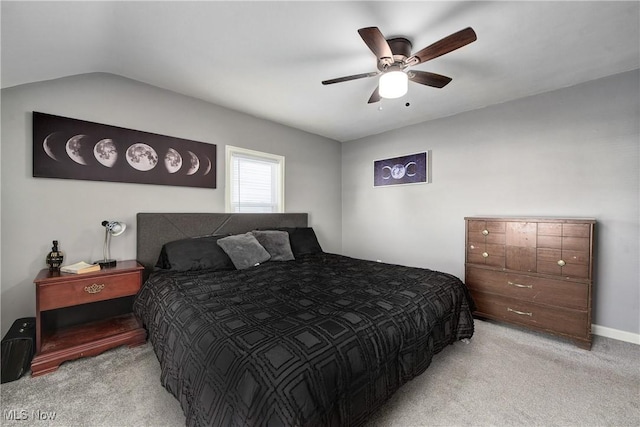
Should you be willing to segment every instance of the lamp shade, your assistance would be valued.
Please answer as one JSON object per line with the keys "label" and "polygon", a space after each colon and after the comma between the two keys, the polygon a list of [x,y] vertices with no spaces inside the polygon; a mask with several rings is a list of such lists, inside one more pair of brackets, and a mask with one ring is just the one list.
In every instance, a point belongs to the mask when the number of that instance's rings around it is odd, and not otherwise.
{"label": "lamp shade", "polygon": [[379,81],[379,95],[383,98],[393,99],[394,98],[398,98],[406,94],[408,89],[408,75],[402,71],[390,71],[381,75]]}
{"label": "lamp shade", "polygon": [[124,232],[126,228],[126,224],[116,221],[103,221],[101,225],[105,226],[109,233],[113,236],[118,236]]}

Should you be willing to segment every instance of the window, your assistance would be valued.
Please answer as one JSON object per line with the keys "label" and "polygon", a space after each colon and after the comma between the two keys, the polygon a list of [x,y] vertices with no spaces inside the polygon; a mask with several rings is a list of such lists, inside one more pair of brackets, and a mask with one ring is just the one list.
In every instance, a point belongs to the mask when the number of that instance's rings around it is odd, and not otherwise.
{"label": "window", "polygon": [[277,212],[284,212],[284,167],[285,157],[231,146],[226,146],[226,212],[262,213]]}

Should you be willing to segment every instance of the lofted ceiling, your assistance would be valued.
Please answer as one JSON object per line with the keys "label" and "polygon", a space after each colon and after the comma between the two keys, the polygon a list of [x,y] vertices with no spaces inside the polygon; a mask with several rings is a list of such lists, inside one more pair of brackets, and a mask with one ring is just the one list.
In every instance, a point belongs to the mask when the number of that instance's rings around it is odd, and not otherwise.
{"label": "lofted ceiling", "polygon": [[[324,2],[244,1],[39,2],[1,1],[1,78],[2,88],[78,74],[97,72],[113,73],[339,141],[347,141],[413,124],[576,84],[640,67],[640,2],[576,1],[538,2],[430,2],[328,1]],[[376,59],[356,30],[376,25],[387,38],[402,36],[413,42],[413,52],[468,26],[477,33],[477,41],[448,54],[419,65],[413,69],[447,75],[454,80],[442,90],[412,83],[404,98],[366,104],[377,83],[377,76],[325,86],[323,80],[376,70]]]}

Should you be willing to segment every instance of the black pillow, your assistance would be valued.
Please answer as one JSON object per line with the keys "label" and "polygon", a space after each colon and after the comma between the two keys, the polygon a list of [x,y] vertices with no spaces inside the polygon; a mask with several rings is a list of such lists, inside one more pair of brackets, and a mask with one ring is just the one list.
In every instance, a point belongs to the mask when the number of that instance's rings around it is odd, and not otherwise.
{"label": "black pillow", "polygon": [[289,234],[290,243],[293,254],[296,259],[299,256],[307,254],[322,253],[323,251],[318,241],[313,228],[309,227],[285,228],[275,228],[275,230],[287,231]]}
{"label": "black pillow", "polygon": [[155,267],[175,271],[183,271],[207,269],[224,270],[231,270],[235,269],[234,265],[228,255],[217,245],[217,241],[222,238],[227,237],[226,235],[215,235],[202,237],[182,239],[166,243],[162,248],[157,262]]}

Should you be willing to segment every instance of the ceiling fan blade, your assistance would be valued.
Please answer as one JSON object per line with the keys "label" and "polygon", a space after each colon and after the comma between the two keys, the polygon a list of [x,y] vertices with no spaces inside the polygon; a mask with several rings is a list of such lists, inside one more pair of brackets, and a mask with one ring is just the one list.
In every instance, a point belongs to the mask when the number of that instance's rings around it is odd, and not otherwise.
{"label": "ceiling fan blade", "polygon": [[378,59],[385,58],[389,58],[391,64],[393,61],[393,53],[386,39],[377,27],[360,28],[358,31],[363,40]]}
{"label": "ceiling fan blade", "polygon": [[381,97],[379,93],[379,86],[377,86],[368,101],[368,104],[379,102],[381,99]]}
{"label": "ceiling fan blade", "polygon": [[381,73],[377,72],[368,72],[370,73],[365,73],[354,75],[347,76],[323,81],[322,82],[323,85],[327,85],[342,82],[359,79],[362,78],[373,77]]}
{"label": "ceiling fan blade", "polygon": [[476,40],[477,38],[476,34],[472,28],[469,27],[448,36],[419,51],[409,58],[406,62],[412,65],[416,65],[438,57],[460,48]]}
{"label": "ceiling fan blade", "polygon": [[446,86],[446,85],[453,80],[449,77],[433,73],[421,71],[412,71],[414,70],[408,72],[408,76],[410,81],[424,85],[439,88]]}

